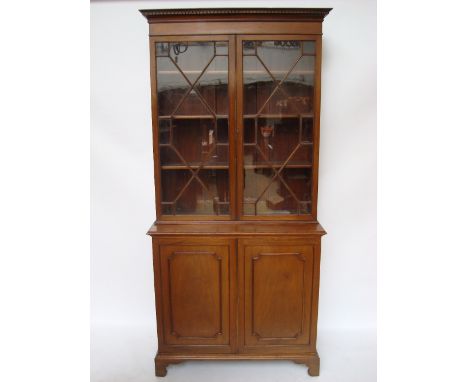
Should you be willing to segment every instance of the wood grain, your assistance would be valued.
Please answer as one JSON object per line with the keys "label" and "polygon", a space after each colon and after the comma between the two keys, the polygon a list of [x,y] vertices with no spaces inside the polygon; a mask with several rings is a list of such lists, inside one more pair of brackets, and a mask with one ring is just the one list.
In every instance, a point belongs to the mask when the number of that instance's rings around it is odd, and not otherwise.
{"label": "wood grain", "polygon": [[[156,220],[147,233],[152,239],[154,281],[158,345],[154,373],[159,377],[165,376],[169,365],[187,361],[237,360],[287,360],[306,365],[310,376],[318,376],[320,360],[316,349],[321,249],[321,237],[327,233],[317,220],[322,38],[322,21],[331,8],[229,8],[225,9],[141,10],[149,24],[151,99],[155,192]],[[301,111],[288,106],[278,113],[276,104],[285,102],[273,92],[267,80],[256,84],[255,92],[244,90],[243,43],[250,41],[275,41],[300,46],[300,54],[314,56],[315,65],[299,74],[313,73],[314,89],[309,96],[307,86],[285,84],[285,93],[292,93],[292,100],[305,99]],[[280,173],[284,168],[293,174],[288,184],[279,184],[279,196],[300,193],[309,199],[305,214],[298,207],[297,213],[270,215],[246,215],[243,208],[245,186],[249,184],[244,171]],[[215,48],[213,55],[226,57],[226,53],[217,53],[215,41],[227,43],[227,66],[209,70],[206,63],[200,75],[227,76],[227,84],[192,84],[187,76],[197,76],[198,67],[181,67],[183,58],[177,57],[189,43]],[[272,157],[244,164],[244,150],[249,150],[249,141],[257,139],[259,119],[282,119],[284,129],[278,132],[276,151]],[[222,121],[216,138],[219,149],[219,161],[206,162],[200,152],[202,137],[211,120]],[[227,201],[213,199],[213,214],[207,209],[196,209],[202,194],[210,192],[227,197]],[[184,89],[171,84],[158,91],[158,75],[178,77],[187,82]],[[294,125],[299,120],[299,142],[306,141],[304,149],[296,150],[297,139],[287,133]],[[172,68],[161,70],[156,57],[156,43],[160,57],[171,62]],[[312,171],[312,179],[304,188],[300,180],[301,171]],[[175,194],[181,200],[180,206],[172,205],[170,215],[167,211],[171,202],[163,198]],[[315,42],[315,53],[305,53],[304,41]],[[286,211],[300,199],[279,201]],[[256,122],[254,131],[245,127],[244,117]],[[281,70],[266,67],[270,77],[281,75]],[[184,127],[185,135],[174,138],[174,129]],[[229,204],[229,211],[221,214],[217,209]],[[217,171],[225,171],[213,181],[209,179]],[[186,182],[192,178],[199,184],[193,188]],[[197,211],[199,215],[189,215],[187,211]],[[253,69],[248,75],[259,75]],[[308,122],[303,132],[303,119]],[[257,105],[265,105],[259,112]]]}

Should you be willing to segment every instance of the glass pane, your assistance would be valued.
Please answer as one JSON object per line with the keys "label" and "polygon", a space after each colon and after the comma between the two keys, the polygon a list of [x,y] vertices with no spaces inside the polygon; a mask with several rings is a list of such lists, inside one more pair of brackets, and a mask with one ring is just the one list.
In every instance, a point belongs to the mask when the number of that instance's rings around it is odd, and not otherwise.
{"label": "glass pane", "polygon": [[158,116],[170,116],[176,109],[176,107],[189,89],[189,85],[182,74],[168,57],[158,57],[156,62],[157,68],[157,80],[158,102]]}
{"label": "glass pane", "polygon": [[205,102],[209,113],[220,115],[227,115],[229,110],[228,97],[228,74],[227,70],[228,66],[228,56],[216,56],[209,65],[207,69],[200,78],[196,86],[198,93]]}
{"label": "glass pane", "polygon": [[279,173],[275,172],[273,168],[254,168],[245,170],[244,207],[244,214],[249,215],[275,215],[298,214],[305,214],[311,212],[311,190],[312,170],[305,168],[285,168]]}
{"label": "glass pane", "polygon": [[190,215],[224,215],[229,214],[229,181],[228,170],[212,169],[202,169],[197,172],[188,170],[161,170],[163,214]]}
{"label": "glass pane", "polygon": [[156,46],[156,53],[157,57],[163,57],[163,56],[167,57],[169,54],[169,43],[157,43]]}
{"label": "glass pane", "polygon": [[228,43],[224,41],[220,41],[215,43],[216,55],[220,56],[221,55],[228,55]]}
{"label": "glass pane", "polygon": [[165,119],[159,119],[159,140],[160,144],[168,144],[170,141],[171,124],[171,120]]}
{"label": "glass pane", "polygon": [[315,56],[304,56],[296,64],[289,74],[287,79],[284,83],[285,93],[290,95],[286,100],[287,105],[286,106],[287,113],[293,113],[308,114],[312,113],[313,104],[314,76]]}
{"label": "glass pane", "polygon": [[287,75],[289,71],[301,57],[301,46],[299,41],[259,41],[257,44],[257,52],[256,57],[275,79],[279,81],[284,79]]}
{"label": "glass pane", "polygon": [[217,128],[216,132],[217,136],[215,138],[218,144],[218,145],[223,144],[228,144],[229,140],[228,124],[228,120],[227,118],[217,119]]}
{"label": "glass pane", "polygon": [[169,55],[171,59],[190,81],[193,84],[213,58],[215,53],[214,42],[173,42],[169,44]]}
{"label": "glass pane", "polygon": [[302,121],[302,133],[301,131],[302,136],[301,141],[306,142],[310,142],[311,144],[313,137],[312,135],[313,131],[313,119],[311,118],[303,118]]}
{"label": "glass pane", "polygon": [[228,70],[228,42],[202,41],[204,42],[156,42],[159,143],[159,149],[161,169],[161,211],[163,215],[226,215],[230,214],[229,197],[229,125]]}
{"label": "glass pane", "polygon": [[[160,136],[168,137],[172,136],[172,140],[167,139],[159,143],[163,145],[160,149],[160,160],[162,166],[169,165],[199,166],[203,163],[206,165],[212,164],[221,165],[228,167],[228,144],[226,141],[218,142],[217,137],[217,131],[221,130],[221,139],[225,140],[222,129],[215,129],[215,119],[176,119],[172,121],[171,134],[164,130],[160,130]],[[164,145],[163,142],[169,142]]]}
{"label": "glass pane", "polygon": [[244,41],[243,46],[243,54],[244,56],[249,55],[255,55],[256,49],[256,42],[254,41]]}
{"label": "glass pane", "polygon": [[304,41],[303,44],[303,55],[315,55],[315,41]]}
{"label": "glass pane", "polygon": [[243,214],[248,215],[267,215],[306,214],[311,213],[313,149],[313,111],[315,52],[315,41],[244,41],[243,58],[244,104],[243,149],[244,177]]}

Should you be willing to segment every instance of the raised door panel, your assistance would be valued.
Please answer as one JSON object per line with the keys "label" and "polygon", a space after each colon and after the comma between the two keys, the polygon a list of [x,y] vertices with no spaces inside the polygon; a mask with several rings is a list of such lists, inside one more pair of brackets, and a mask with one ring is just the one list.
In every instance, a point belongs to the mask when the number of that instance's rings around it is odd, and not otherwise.
{"label": "raised door panel", "polygon": [[231,247],[228,243],[224,245],[172,244],[163,244],[159,245],[160,261],[160,274],[162,301],[164,333],[164,345],[173,346],[182,345],[186,346],[195,345],[219,345],[232,346],[231,323],[230,313],[232,301],[231,270],[232,265],[231,256]]}
{"label": "raised door panel", "polygon": [[283,345],[291,345],[290,351],[310,349],[314,347],[311,340],[311,323],[313,292],[314,247],[311,243],[295,244],[296,240],[275,242],[269,241],[240,240],[239,249],[241,296],[240,318],[242,330],[241,344],[244,350],[253,349],[269,349],[273,351],[279,347],[285,352],[289,349]]}

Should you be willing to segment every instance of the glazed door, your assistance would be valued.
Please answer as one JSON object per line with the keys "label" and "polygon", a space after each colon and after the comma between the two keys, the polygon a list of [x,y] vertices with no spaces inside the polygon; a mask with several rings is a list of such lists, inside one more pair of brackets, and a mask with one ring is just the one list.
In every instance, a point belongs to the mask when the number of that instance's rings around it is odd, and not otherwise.
{"label": "glazed door", "polygon": [[207,351],[230,352],[235,342],[235,282],[233,276],[235,272],[235,248],[232,241],[215,239],[209,241],[197,239],[185,239],[183,240],[161,240],[158,245],[159,258],[156,259],[159,270],[157,274],[159,292],[162,296],[162,313],[158,309],[158,314],[162,314],[164,340],[162,342],[164,351],[179,350],[183,347],[196,348],[201,351]]}
{"label": "glazed door", "polygon": [[153,124],[154,153],[157,165],[155,172],[157,213],[160,220],[228,220],[235,216],[235,151],[231,144],[235,139],[234,127],[235,93],[234,82],[235,50],[233,37],[211,35],[209,36],[190,36],[154,37],[150,39],[151,45],[152,103],[154,119]]}
{"label": "glazed door", "polygon": [[240,313],[239,317],[240,325],[240,348],[244,351],[311,351],[315,351],[315,334],[312,308],[316,307],[318,295],[314,294],[314,290],[318,293],[318,276],[314,278],[314,269],[318,269],[319,257],[314,254],[315,248],[311,242],[304,239],[268,239],[239,240],[239,273]]}
{"label": "glazed door", "polygon": [[237,37],[237,103],[238,145],[238,175],[239,215],[243,220],[270,219],[316,219],[316,170],[318,163],[318,147],[313,146],[318,140],[319,91],[318,87],[320,66],[320,40],[315,36],[294,35],[286,36],[247,35]]}

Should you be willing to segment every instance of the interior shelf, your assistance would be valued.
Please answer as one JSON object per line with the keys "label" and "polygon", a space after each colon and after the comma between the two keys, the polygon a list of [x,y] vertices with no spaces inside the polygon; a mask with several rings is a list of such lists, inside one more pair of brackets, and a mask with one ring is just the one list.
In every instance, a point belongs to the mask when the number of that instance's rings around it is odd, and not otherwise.
{"label": "interior shelf", "polygon": [[[277,169],[282,167],[284,163],[269,163],[271,164],[263,163],[259,163],[255,164],[245,164],[244,167],[246,169],[252,169],[273,168]],[[314,166],[310,163],[289,163],[284,166],[284,168],[311,168]]]}
{"label": "interior shelf", "polygon": [[[157,75],[180,75],[180,70],[160,70]],[[204,75],[213,75],[226,74],[229,72],[226,70],[208,70],[204,72]],[[243,73],[248,74],[268,74],[263,70],[244,70]],[[296,70],[292,72],[295,74],[313,74],[315,70]],[[199,70],[183,70],[184,74],[194,74],[196,75],[202,72]],[[290,72],[287,70],[269,70],[273,74],[286,74]]]}
{"label": "interior shelf", "polygon": [[[211,170],[209,169],[216,170],[228,170],[230,166],[226,163],[227,164],[207,164],[203,165],[202,169]],[[168,165],[161,165],[161,170],[188,170],[188,167],[182,164],[172,164]],[[200,168],[201,163],[188,163],[189,167],[194,170]]]}
{"label": "interior shelf", "polygon": [[[172,119],[179,120],[209,119],[214,119],[215,117],[212,115],[175,115],[171,116],[160,116],[157,118],[164,120]],[[228,115],[216,115],[216,120],[217,119],[228,119]]]}
{"label": "interior shelf", "polygon": [[[261,163],[257,164],[245,164],[244,167],[246,169],[254,169],[273,168],[277,169],[282,167],[284,163],[273,163],[269,164],[265,163]],[[203,165],[202,169],[227,170],[230,168],[227,164],[206,164],[208,165]],[[284,168],[311,168],[314,166],[310,163],[293,163],[289,164],[285,164]],[[184,165],[161,165],[161,170],[187,170],[188,167]],[[189,164],[190,168],[196,170],[201,166],[198,164]]]}
{"label": "interior shelf", "polygon": [[307,113],[305,114],[257,114],[259,115],[252,114],[248,114],[244,115],[244,119],[267,118],[276,119],[297,118],[301,118],[299,117],[306,118],[313,118],[313,114]]}
{"label": "interior shelf", "polygon": [[[305,113],[303,114],[257,114],[259,115],[253,114],[248,114],[244,115],[244,119],[267,118],[283,119],[306,118],[314,118],[313,114],[309,113]],[[159,116],[158,118],[162,120],[174,119],[175,120],[183,120],[206,119],[214,119],[214,115],[189,115]],[[216,119],[227,119],[230,117],[227,115],[216,115]]]}

